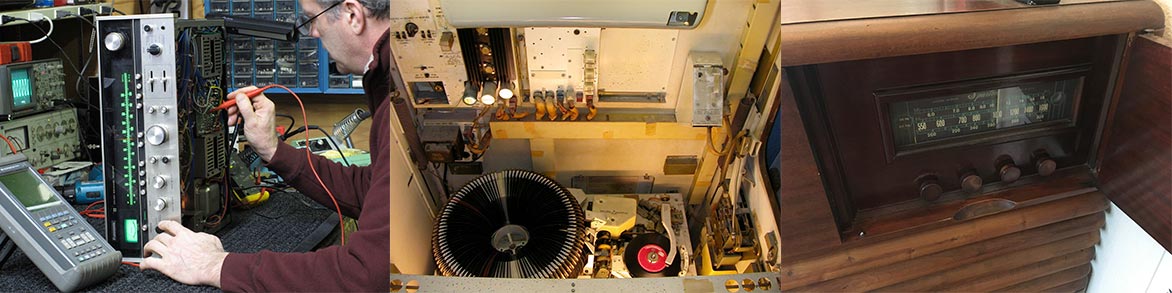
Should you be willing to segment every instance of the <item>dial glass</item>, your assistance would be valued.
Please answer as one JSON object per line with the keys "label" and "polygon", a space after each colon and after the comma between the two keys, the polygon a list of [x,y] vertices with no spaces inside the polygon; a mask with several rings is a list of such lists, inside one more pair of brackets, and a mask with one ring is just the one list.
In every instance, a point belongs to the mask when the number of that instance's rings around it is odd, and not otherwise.
{"label": "dial glass", "polygon": [[1072,119],[1078,91],[1081,89],[1081,77],[1062,80],[1035,82],[1013,86],[890,103],[888,110],[892,129],[894,145],[899,149],[970,135],[986,133],[1004,129],[1017,128],[1052,121],[1068,121]]}

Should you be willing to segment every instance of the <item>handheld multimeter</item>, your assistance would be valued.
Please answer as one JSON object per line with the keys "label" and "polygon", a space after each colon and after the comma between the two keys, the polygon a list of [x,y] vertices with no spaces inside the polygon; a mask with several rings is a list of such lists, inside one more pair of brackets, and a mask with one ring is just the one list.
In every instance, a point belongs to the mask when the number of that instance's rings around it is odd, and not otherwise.
{"label": "handheld multimeter", "polygon": [[0,224],[3,230],[57,288],[63,291],[73,291],[108,278],[117,270],[121,260],[121,253],[115,250],[48,184],[33,169],[23,154],[16,154],[0,158]]}

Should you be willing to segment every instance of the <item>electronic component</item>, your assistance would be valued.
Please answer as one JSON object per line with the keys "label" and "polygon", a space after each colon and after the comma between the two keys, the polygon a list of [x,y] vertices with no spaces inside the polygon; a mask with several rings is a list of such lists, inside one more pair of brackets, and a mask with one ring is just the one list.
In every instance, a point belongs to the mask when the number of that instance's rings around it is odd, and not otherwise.
{"label": "electronic component", "polygon": [[710,235],[703,244],[703,253],[700,270],[708,274],[744,272],[750,264],[756,262],[760,254],[760,250],[757,241],[757,235],[753,220],[743,196],[737,200],[735,207],[728,194],[723,194],[710,212],[705,224],[705,230]]}
{"label": "electronic component", "polygon": [[460,134],[460,127],[456,126],[424,126],[421,132],[421,141],[429,161],[434,162],[452,162],[464,157],[464,145],[462,137]]}
{"label": "electronic component", "polygon": [[613,235],[617,235],[631,228],[635,225],[636,212],[638,207],[638,203],[636,199],[620,197],[604,197],[600,196],[593,198],[591,209],[586,212],[588,218],[603,220],[598,230],[606,231]]}
{"label": "electronic component", "polygon": [[73,202],[79,204],[89,204],[100,200],[104,200],[105,197],[104,192],[104,183],[100,181],[82,181],[76,183],[74,190],[74,198]]}
{"label": "electronic component", "polygon": [[510,30],[505,28],[477,28],[457,30],[458,38],[461,47],[466,49],[462,51],[465,72],[468,78],[480,91],[478,99],[483,105],[493,105],[500,97],[499,89],[510,89],[509,94],[511,94],[512,81],[517,78],[513,62],[513,45]]}
{"label": "electronic component", "polygon": [[390,44],[397,59],[396,61],[403,80],[409,89],[409,93],[416,104],[423,107],[457,105],[461,100],[465,82],[469,80],[465,67],[463,48],[459,44],[458,35],[456,29],[447,25],[439,8],[434,6],[428,1],[394,1],[395,8],[390,13],[391,40]]}
{"label": "electronic component", "polygon": [[5,81],[0,83],[0,119],[6,120],[38,113],[52,107],[54,101],[65,99],[64,82],[64,73],[62,63],[59,59],[57,59],[0,65],[0,80]]}
{"label": "electronic component", "polygon": [[722,125],[724,110],[724,97],[725,71],[719,54],[708,52],[692,52],[689,56],[689,60],[692,66],[693,73],[691,74],[693,102],[692,117],[691,125],[697,127],[703,126],[710,127],[718,127]]}
{"label": "electronic component", "polygon": [[[30,164],[39,169],[56,165],[79,157],[82,151],[79,134],[79,123],[77,119],[77,110],[73,108],[62,109],[0,122],[0,134],[5,135],[21,153],[27,157]],[[12,152],[6,147],[0,147],[0,154],[7,155]]]}
{"label": "electronic component", "polygon": [[97,232],[50,186],[32,168],[22,154],[0,157],[0,226],[3,230],[57,288],[62,291],[74,291],[112,276],[117,271],[122,255],[102,240]]}
{"label": "electronic component", "polygon": [[105,45],[98,51],[99,77],[102,81],[100,90],[102,144],[106,192],[106,239],[129,260],[138,260],[145,256],[143,250],[145,243],[157,234],[155,227],[162,220],[181,221],[179,142],[179,133],[176,79],[175,23],[172,15],[157,15],[111,16],[96,18],[97,29]]}
{"label": "electronic component", "polygon": [[450,200],[443,208],[436,222],[433,237],[433,254],[441,273],[448,276],[534,278],[574,278],[581,273],[588,254],[585,221],[581,207],[569,191],[548,177],[530,171],[518,170],[506,170],[483,175],[473,180],[451,196]]}
{"label": "electronic component", "polygon": [[215,232],[229,222],[227,211],[228,194],[225,190],[228,178],[230,140],[227,133],[226,116],[218,111],[207,111],[225,98],[227,81],[225,67],[225,31],[222,20],[177,20],[175,24],[176,44],[176,68],[178,73],[177,114],[180,127],[178,131],[180,178],[183,188],[181,199],[183,225],[197,232]]}

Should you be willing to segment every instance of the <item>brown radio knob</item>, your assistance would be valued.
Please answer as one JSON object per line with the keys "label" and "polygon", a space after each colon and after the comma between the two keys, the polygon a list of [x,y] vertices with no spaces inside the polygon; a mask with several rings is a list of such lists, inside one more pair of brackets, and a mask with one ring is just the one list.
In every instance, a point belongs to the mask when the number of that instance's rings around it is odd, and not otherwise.
{"label": "brown radio knob", "polygon": [[1038,151],[1035,155],[1035,166],[1039,175],[1044,176],[1049,176],[1054,173],[1057,167],[1057,163],[1044,151]]}
{"label": "brown radio knob", "polygon": [[1008,156],[1002,156],[998,161],[998,174],[1002,182],[1007,183],[1011,183],[1019,179],[1021,175],[1021,170],[1014,163],[1013,159]]}
{"label": "brown radio knob", "polygon": [[924,199],[928,201],[934,201],[938,199],[943,192],[943,188],[939,184],[935,175],[922,175],[917,181],[919,188],[919,195]]}
{"label": "brown radio knob", "polygon": [[962,190],[967,192],[972,193],[978,192],[981,188],[983,184],[983,179],[974,172],[970,170],[962,173],[960,177],[960,183]]}

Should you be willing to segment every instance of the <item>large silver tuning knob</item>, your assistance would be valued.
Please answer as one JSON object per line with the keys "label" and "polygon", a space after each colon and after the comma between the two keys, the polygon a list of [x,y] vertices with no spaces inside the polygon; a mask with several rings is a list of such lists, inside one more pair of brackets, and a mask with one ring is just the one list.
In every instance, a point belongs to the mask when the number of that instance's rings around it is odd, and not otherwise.
{"label": "large silver tuning knob", "polygon": [[124,46],[125,42],[125,37],[122,33],[116,32],[111,32],[106,35],[103,42],[106,49],[110,51],[118,51]]}
{"label": "large silver tuning knob", "polygon": [[157,125],[149,127],[146,133],[146,141],[152,145],[159,145],[165,142],[167,138],[167,132],[164,127]]}

